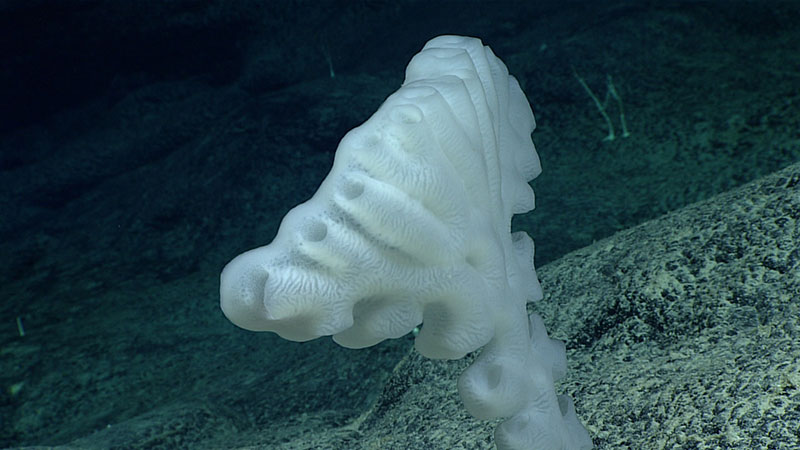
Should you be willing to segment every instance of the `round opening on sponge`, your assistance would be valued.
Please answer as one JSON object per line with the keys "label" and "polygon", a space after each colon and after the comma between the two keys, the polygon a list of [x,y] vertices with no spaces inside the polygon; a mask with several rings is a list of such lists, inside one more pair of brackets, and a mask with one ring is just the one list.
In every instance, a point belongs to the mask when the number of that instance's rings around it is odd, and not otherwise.
{"label": "round opening on sponge", "polygon": [[323,240],[327,235],[327,226],[319,220],[314,220],[305,224],[301,231],[301,234],[304,240],[312,242],[319,242]]}

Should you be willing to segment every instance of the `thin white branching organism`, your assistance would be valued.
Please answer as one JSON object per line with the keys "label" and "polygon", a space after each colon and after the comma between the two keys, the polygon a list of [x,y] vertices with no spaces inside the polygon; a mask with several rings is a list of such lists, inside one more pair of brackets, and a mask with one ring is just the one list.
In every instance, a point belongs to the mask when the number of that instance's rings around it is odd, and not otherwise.
{"label": "thin white branching organism", "polygon": [[606,78],[607,84],[607,90],[604,100],[601,102],[582,77],[577,72],[573,66],[573,74],[576,79],[593,101],[601,115],[606,123],[608,130],[608,134],[602,141],[612,141],[616,139],[616,136],[613,124],[606,110],[609,98],[612,97],[616,100],[619,111],[619,115],[622,131],[622,137],[626,138],[630,136],[626,121],[622,100],[609,74]]}

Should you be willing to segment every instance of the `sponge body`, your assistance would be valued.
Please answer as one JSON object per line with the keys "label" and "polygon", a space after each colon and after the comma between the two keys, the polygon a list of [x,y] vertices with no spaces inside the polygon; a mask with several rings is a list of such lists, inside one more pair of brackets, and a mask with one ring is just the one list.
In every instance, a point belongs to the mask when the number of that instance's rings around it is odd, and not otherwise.
{"label": "sponge body", "polygon": [[461,376],[458,389],[468,411],[479,418],[511,417],[496,431],[497,448],[588,448],[592,446],[568,399],[557,400],[552,384],[566,369],[563,343],[549,339],[538,316],[527,317],[525,303],[543,297],[533,266],[533,241],[524,233],[510,233],[511,216],[534,208],[534,196],[528,182],[542,170],[530,137],[535,124],[529,104],[516,79],[509,75],[505,65],[477,39],[457,36],[440,36],[429,41],[407,66],[405,83],[365,123],[349,132],[338,145],[333,168],[312,198],[288,212],[272,244],[239,255],[224,268],[221,277],[221,306],[229,320],[246,329],[275,332],[288,340],[303,341],[330,334],[341,346],[360,348],[406,334],[423,323],[414,345],[425,357],[455,359],[486,346],[476,362]]}

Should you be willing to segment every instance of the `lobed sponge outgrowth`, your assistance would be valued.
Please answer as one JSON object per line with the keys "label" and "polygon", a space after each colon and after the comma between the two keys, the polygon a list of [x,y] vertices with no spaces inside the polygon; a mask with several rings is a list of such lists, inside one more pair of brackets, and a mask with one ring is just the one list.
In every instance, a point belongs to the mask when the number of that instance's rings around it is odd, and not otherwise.
{"label": "lobed sponge outgrowth", "polygon": [[455,359],[484,347],[480,355],[458,380],[459,393],[468,411],[478,419],[509,418],[496,429],[495,440],[498,449],[591,449],[591,439],[577,418],[570,398],[556,395],[553,383],[567,371],[564,344],[548,338],[540,317],[527,315],[525,303],[543,298],[533,264],[534,243],[524,232],[510,233],[511,216],[534,208],[534,194],[528,183],[542,170],[530,136],[535,124],[531,109],[516,79],[508,74],[506,66],[478,38],[442,36],[431,39],[407,66],[405,82],[365,123],[349,132],[339,144],[332,169],[312,198],[287,213],[273,242],[238,256],[226,266],[221,275],[221,308],[234,324],[250,330],[275,332],[288,340],[303,341],[327,335],[344,347],[361,348],[407,334],[422,324],[414,346],[425,357]]}

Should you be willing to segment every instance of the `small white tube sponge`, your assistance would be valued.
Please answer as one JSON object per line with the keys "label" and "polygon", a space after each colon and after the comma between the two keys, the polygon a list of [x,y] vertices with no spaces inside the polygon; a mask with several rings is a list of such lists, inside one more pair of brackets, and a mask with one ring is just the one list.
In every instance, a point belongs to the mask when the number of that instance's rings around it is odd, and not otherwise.
{"label": "small white tube sponge", "polygon": [[480,356],[459,379],[459,392],[469,412],[480,419],[509,417],[496,431],[495,440],[499,449],[584,449],[592,445],[568,398],[557,398],[553,383],[567,371],[563,343],[549,339],[539,316],[527,317],[525,303],[543,297],[533,266],[533,241],[524,233],[510,233],[511,216],[534,209],[533,191],[527,183],[542,171],[530,135],[535,125],[532,111],[516,79],[508,74],[506,66],[479,39],[457,36],[440,36],[429,41],[407,66],[405,83],[365,123],[349,132],[340,142],[332,169],[312,198],[288,212],[272,244],[239,255],[224,268],[221,277],[221,308],[234,324],[250,330],[275,332],[286,339],[304,341],[328,334],[345,347],[360,348],[405,335],[422,323],[415,345],[425,357],[456,359],[485,346]]}

